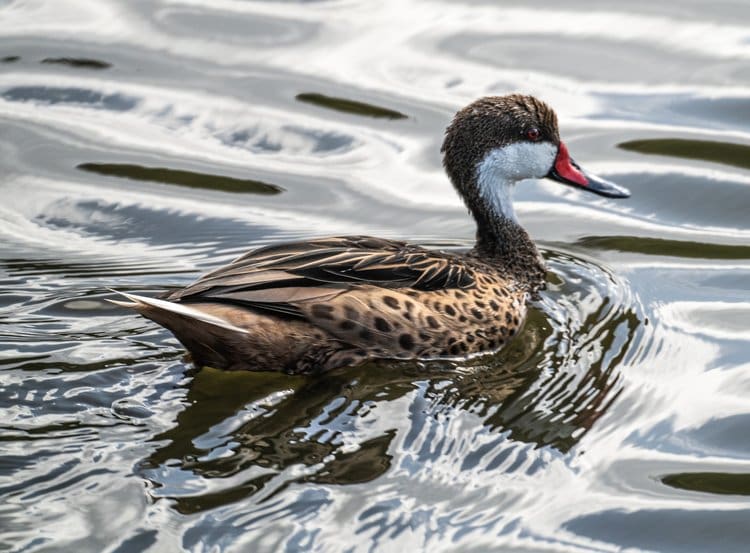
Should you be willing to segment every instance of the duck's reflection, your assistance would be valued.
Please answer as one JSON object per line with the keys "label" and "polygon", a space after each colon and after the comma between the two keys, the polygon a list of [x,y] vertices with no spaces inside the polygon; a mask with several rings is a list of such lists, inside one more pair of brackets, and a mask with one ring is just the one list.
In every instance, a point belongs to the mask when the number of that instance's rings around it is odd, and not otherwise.
{"label": "duck's reflection", "polygon": [[[178,415],[175,427],[154,439],[161,444],[142,464],[143,473],[156,485],[154,495],[172,497],[179,512],[196,512],[236,501],[262,490],[276,475],[293,468],[295,476],[285,475],[285,486],[292,482],[311,482],[343,485],[371,481],[388,471],[393,461],[396,434],[406,427],[410,436],[429,432],[430,419],[439,412],[466,411],[478,417],[477,431],[505,434],[510,442],[523,442],[567,452],[607,409],[620,390],[617,370],[626,352],[640,339],[642,321],[635,309],[603,299],[572,332],[567,321],[550,322],[549,314],[532,308],[523,333],[495,358],[478,360],[463,366],[399,364],[370,364],[317,377],[293,377],[268,373],[230,373],[206,369],[198,371],[187,393],[187,408]],[[215,491],[189,495],[171,492],[172,469],[203,482],[220,478],[225,487],[201,486]],[[412,410],[409,420],[390,420],[386,406],[411,394],[425,406],[418,417]],[[416,454],[419,458],[440,456],[444,453],[438,445]],[[560,294],[569,294],[564,282],[559,288]],[[579,289],[587,283],[576,282]]]}

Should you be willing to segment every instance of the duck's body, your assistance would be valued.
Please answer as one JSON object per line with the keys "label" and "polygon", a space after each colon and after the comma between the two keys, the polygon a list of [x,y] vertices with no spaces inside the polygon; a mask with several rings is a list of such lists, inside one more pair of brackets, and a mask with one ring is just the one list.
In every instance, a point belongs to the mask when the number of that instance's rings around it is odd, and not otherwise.
{"label": "duck's body", "polygon": [[516,219],[509,199],[513,183],[523,178],[547,176],[606,195],[623,195],[625,191],[581,172],[571,161],[558,137],[555,113],[539,100],[517,95],[482,99],[459,112],[448,130],[443,148],[447,172],[478,223],[477,244],[468,254],[461,255],[429,250],[402,242],[369,237],[337,237],[266,247],[249,253],[160,300],[126,294],[130,302],[120,302],[171,330],[192,354],[196,364],[228,369],[269,370],[302,373],[319,372],[372,359],[428,359],[460,357],[497,350],[516,334],[524,319],[527,301],[544,287],[545,267],[533,243]]}
{"label": "duck's body", "polygon": [[[147,317],[170,329],[192,353],[196,364],[238,369],[272,369],[297,373],[319,371],[359,362],[369,358],[426,359],[463,356],[497,349],[516,333],[525,312],[526,298],[532,289],[471,254],[464,256],[432,251],[405,243],[369,237],[337,237],[264,248],[252,252],[163,299],[200,313],[177,313],[162,304],[147,305],[142,297],[134,307]],[[199,318],[201,313],[227,322],[231,329]]]}

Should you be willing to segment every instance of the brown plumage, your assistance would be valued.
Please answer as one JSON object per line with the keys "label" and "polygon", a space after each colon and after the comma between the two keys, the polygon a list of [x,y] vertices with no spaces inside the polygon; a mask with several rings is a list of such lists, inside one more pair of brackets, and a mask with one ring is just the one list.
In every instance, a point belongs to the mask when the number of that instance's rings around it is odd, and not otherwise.
{"label": "brown plumage", "polygon": [[402,242],[362,236],[329,238],[270,246],[255,250],[206,275],[193,284],[157,299],[125,294],[129,302],[118,301],[171,330],[193,356],[195,364],[230,369],[263,370],[310,373],[356,364],[368,359],[426,359],[460,357],[497,350],[520,331],[528,300],[544,287],[545,267],[532,241],[495,189],[508,188],[522,178],[547,176],[603,194],[601,181],[570,168],[566,150],[559,139],[556,115],[546,104],[527,95],[482,98],[459,112],[447,130],[443,148],[446,171],[477,222],[477,246],[465,255],[434,251]]}

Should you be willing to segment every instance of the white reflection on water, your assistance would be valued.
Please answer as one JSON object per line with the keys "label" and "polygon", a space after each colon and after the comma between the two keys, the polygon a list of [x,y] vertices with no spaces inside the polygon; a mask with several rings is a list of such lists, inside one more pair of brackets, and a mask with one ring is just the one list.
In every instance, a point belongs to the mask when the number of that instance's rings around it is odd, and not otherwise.
{"label": "white reflection on water", "polygon": [[[744,302],[672,302],[659,309],[662,321],[688,334],[723,340],[736,340],[745,341],[750,340],[750,303]],[[748,270],[750,266],[746,265],[742,269]],[[728,266],[720,269],[727,270]]]}

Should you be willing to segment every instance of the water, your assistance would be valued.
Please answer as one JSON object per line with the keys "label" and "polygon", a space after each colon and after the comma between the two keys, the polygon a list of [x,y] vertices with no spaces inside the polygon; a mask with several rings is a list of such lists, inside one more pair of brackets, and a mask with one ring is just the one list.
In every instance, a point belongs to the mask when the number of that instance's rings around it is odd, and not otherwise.
{"label": "water", "polygon": [[[536,3],[534,7],[468,0],[265,2],[2,0],[0,4],[0,467],[0,551],[19,551],[433,551],[747,551],[750,489],[750,300],[750,164],[750,6],[744,1],[674,2]],[[632,189],[632,199],[613,202],[547,182],[521,184],[517,194],[519,216],[542,247],[550,267],[549,288],[534,306],[522,334],[499,356],[462,365],[372,365],[311,378],[195,370],[169,332],[105,302],[111,287],[142,293],[184,284],[253,246],[318,235],[367,233],[460,250],[472,243],[473,225],[441,170],[439,150],[443,130],[455,110],[481,95],[518,90],[538,95],[556,107],[570,151],[585,167]]]}

